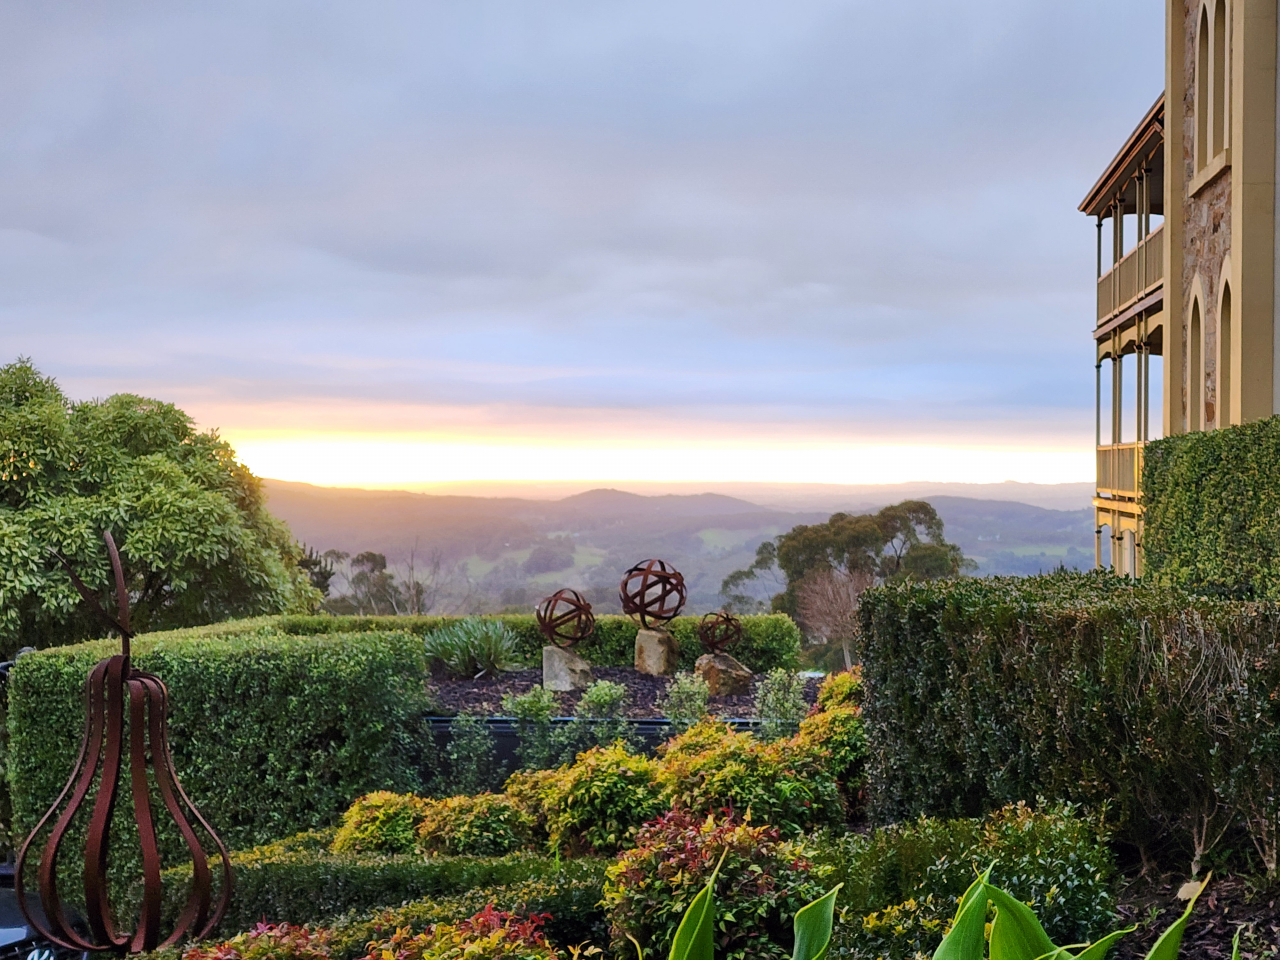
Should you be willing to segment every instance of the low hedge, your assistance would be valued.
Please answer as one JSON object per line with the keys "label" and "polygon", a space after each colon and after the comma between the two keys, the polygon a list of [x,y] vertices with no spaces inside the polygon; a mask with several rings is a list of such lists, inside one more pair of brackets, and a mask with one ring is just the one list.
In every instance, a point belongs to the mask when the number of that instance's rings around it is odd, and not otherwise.
{"label": "low hedge", "polygon": [[[549,876],[559,870],[554,860],[529,854],[517,854],[499,858],[408,855],[404,856],[333,854],[326,848],[333,831],[311,831],[287,840],[233,853],[234,886],[230,908],[218,928],[222,936],[248,930],[258,922],[319,923],[346,914],[397,906],[416,899],[449,897],[479,888],[520,883]],[[173,923],[183,906],[191,872],[190,863],[164,871],[166,923]]]}
{"label": "low hedge", "polygon": [[1246,598],[1280,599],[1280,477],[1275,466],[1280,462],[1280,416],[1226,429],[1176,435],[1152,443],[1145,448],[1141,495],[1145,506],[1143,542],[1145,577],[1166,584],[1186,587],[1201,592]]}
{"label": "low hedge", "polygon": [[873,816],[882,823],[922,816],[975,816],[1015,801],[1045,796],[1108,809],[1122,836],[1153,855],[1172,840],[1171,853],[1190,853],[1194,870],[1223,835],[1249,836],[1269,873],[1276,872],[1276,825],[1280,820],[1280,682],[1280,606],[1200,598],[1103,574],[1062,573],[1034,578],[995,578],[896,584],[867,592],[860,603],[869,799]]}
{"label": "low hedge", "polygon": [[[167,685],[171,700],[171,741],[176,769],[189,795],[230,848],[244,848],[334,822],[355,797],[381,788],[410,793],[422,789],[420,770],[435,765],[424,753],[435,742],[424,734],[427,704],[421,680],[425,669],[420,639],[410,634],[374,631],[303,638],[280,633],[260,621],[249,632],[235,633],[226,628],[140,636],[133,641],[134,665],[158,675]],[[76,757],[84,725],[83,684],[94,663],[119,651],[118,641],[99,641],[35,652],[20,658],[9,675],[10,778],[16,833],[26,833],[59,794]],[[175,864],[189,857],[175,828],[161,833],[162,852]],[[127,821],[127,800],[116,804]],[[137,846],[121,841],[117,850]]]}
{"label": "low hedge", "polygon": [[[736,658],[759,674],[777,668],[798,669],[803,638],[796,624],[785,613],[743,616],[743,640],[730,651]],[[272,621],[281,632],[302,636],[316,636],[334,632],[403,631],[423,636],[460,618],[439,616],[378,617],[284,615]],[[634,663],[634,648],[637,626],[630,618],[617,615],[604,615],[596,618],[595,633],[575,647],[575,652],[594,665],[605,667],[629,666]],[[485,616],[503,622],[517,637],[521,656],[529,662],[538,662],[545,643],[533,614]],[[680,670],[692,670],[702,651],[697,634],[699,617],[679,617],[666,626],[680,646]]]}

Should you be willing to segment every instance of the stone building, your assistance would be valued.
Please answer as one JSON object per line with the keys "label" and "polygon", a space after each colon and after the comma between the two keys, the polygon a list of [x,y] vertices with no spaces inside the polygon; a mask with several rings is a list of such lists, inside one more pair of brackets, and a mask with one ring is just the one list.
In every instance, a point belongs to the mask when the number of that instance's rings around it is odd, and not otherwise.
{"label": "stone building", "polygon": [[1094,501],[1099,564],[1108,539],[1113,569],[1132,576],[1142,573],[1142,507],[1138,496],[1144,443],[1162,436],[1239,424],[1280,412],[1280,327],[1274,316],[1280,303],[1277,224],[1277,0],[1166,0],[1166,88],[1079,207],[1097,221],[1097,488]]}

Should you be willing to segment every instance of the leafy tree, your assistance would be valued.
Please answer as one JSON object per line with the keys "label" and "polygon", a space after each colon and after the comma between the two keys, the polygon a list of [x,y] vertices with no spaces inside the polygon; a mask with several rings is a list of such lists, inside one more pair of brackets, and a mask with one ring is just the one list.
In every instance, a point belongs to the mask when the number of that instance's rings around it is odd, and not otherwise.
{"label": "leafy tree", "polygon": [[113,583],[102,531],[109,528],[119,545],[136,631],[202,624],[237,617],[315,608],[320,596],[299,564],[303,553],[285,525],[268,514],[259,482],[235,457],[234,451],[213,432],[197,432],[188,416],[172,405],[128,394],[79,403],[70,403],[53,379],[42,376],[26,359],[0,367],[0,650],[7,658],[19,645],[52,646],[103,634],[102,626],[86,607],[58,558],[64,558],[109,610]]}
{"label": "leafy tree", "polygon": [[741,609],[760,605],[746,592],[747,584],[767,576],[774,576],[784,589],[772,598],[772,609],[795,616],[798,612],[798,593],[807,578],[831,572],[845,579],[867,579],[881,583],[899,579],[930,579],[956,575],[974,565],[965,559],[959,547],[945,541],[943,523],[932,506],[925,501],[905,501],[871,514],[834,513],[825,524],[802,525],[760,545],[753,565],[726,576],[721,591],[731,605]]}

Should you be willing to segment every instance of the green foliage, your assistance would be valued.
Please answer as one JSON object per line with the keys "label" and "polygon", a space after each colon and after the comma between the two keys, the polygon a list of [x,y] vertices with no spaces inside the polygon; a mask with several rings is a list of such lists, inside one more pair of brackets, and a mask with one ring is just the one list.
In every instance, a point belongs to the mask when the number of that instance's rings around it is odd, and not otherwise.
{"label": "green foliage", "polygon": [[[228,934],[251,928],[256,922],[325,923],[340,915],[359,914],[422,897],[450,897],[478,888],[520,883],[552,876],[559,870],[553,860],[525,853],[499,857],[333,854],[326,847],[332,833],[314,832],[244,851],[233,852],[234,887],[230,909],[218,929]],[[183,908],[192,870],[189,862],[164,872],[166,922],[172,922]]]}
{"label": "green foliage", "polygon": [[519,802],[500,794],[485,794],[458,796],[427,803],[423,808],[417,835],[418,848],[426,853],[479,856],[502,856],[527,846],[531,842],[534,820]]}
{"label": "green foliage", "polygon": [[989,867],[1014,896],[1036,908],[1050,934],[1061,942],[1083,942],[1101,934],[1114,918],[1115,900],[1112,890],[1116,870],[1107,833],[1098,824],[1081,818],[1070,806],[1054,806],[1037,813],[1019,803],[981,819],[942,820],[923,819],[865,833],[832,838],[820,844],[820,860],[834,868],[833,877],[845,883],[839,903],[842,921],[835,938],[835,953],[861,960],[907,960],[918,953],[931,954],[941,941],[957,901],[972,882],[976,870]]}
{"label": "green foliage", "polygon": [[1280,460],[1280,416],[1240,426],[1168,437],[1145,446],[1142,485],[1145,525],[1143,540],[1145,577],[1159,583],[1189,588],[1198,592],[1236,597],[1280,599],[1280,487],[1275,466]]}
{"label": "green foliage", "polygon": [[358,798],[344,813],[332,846],[333,853],[369,853],[406,854],[415,850],[418,825],[422,819],[427,801],[410,794],[398,794],[386,791],[378,791]]}
{"label": "green foliage", "polygon": [[735,733],[721,722],[705,721],[660,748],[661,760],[658,778],[668,803],[694,812],[713,813],[726,809],[778,827],[787,836],[797,836],[818,826],[842,823],[844,818],[838,788],[825,752],[795,738],[764,743],[748,733]]}
{"label": "green foliage", "polygon": [[608,870],[603,899],[611,919],[614,951],[621,957],[633,952],[628,937],[640,941],[649,955],[662,956],[671,948],[680,921],[720,864],[714,891],[715,956],[724,960],[781,960],[790,950],[794,938],[787,922],[800,908],[823,892],[821,877],[828,871],[812,862],[814,851],[801,842],[784,842],[775,828],[673,810],[638,832],[635,849],[624,851]]}
{"label": "green foliage", "polygon": [[540,799],[552,849],[574,854],[615,852],[628,842],[636,829],[664,809],[657,783],[657,763],[646,756],[632,753],[621,743],[605,747],[595,747],[581,754],[573,765],[561,768],[539,784]]}
{"label": "green foliage", "polygon": [[694,673],[680,672],[669,682],[665,691],[657,700],[656,709],[669,721],[672,732],[680,733],[707,718],[710,690],[706,680]]}
{"label": "green foliage", "polygon": [[182,960],[282,960],[329,960],[329,932],[323,929],[313,930],[307,927],[285,923],[278,925],[259,924],[252,929],[216,946],[196,946],[183,953]]}
{"label": "green foliage", "polygon": [[516,719],[518,740],[517,757],[521,767],[527,769],[544,769],[555,765],[556,752],[551,735],[551,720],[558,710],[558,701],[553,693],[539,686],[519,695],[505,694],[502,699],[503,712]]}
{"label": "green foliage", "polygon": [[[412,793],[421,788],[419,771],[434,764],[421,718],[426,704],[421,681],[424,668],[420,641],[409,635],[379,632],[297,639],[251,623],[138,637],[133,644],[135,666],[158,675],[169,689],[171,742],[176,770],[193,801],[232,848],[244,848],[301,830],[333,824],[355,797],[383,788]],[[92,665],[119,649],[115,642],[101,641],[35,652],[21,658],[10,673],[10,769],[16,832],[27,832],[59,794],[76,757],[84,725],[83,684]],[[162,848],[171,863],[180,860],[187,851],[175,829],[161,834]],[[122,839],[118,850],[137,849]]]}
{"label": "green foliage", "polygon": [[861,665],[855,665],[852,670],[829,674],[820,685],[818,693],[818,706],[823,710],[829,710],[836,707],[861,707],[863,676]]}
{"label": "green foliage", "polygon": [[760,736],[766,740],[774,740],[795,734],[810,707],[804,697],[806,680],[797,674],[780,669],[776,669],[769,672],[759,684],[755,693],[754,703],[756,717],[763,721],[760,728]]}
{"label": "green foliage", "polygon": [[571,763],[579,753],[593,746],[607,746],[619,741],[630,744],[632,729],[626,718],[627,690],[624,685],[605,680],[596,680],[584,691],[574,708],[574,721],[553,732],[553,747],[562,762]]}
{"label": "green foliage", "polygon": [[[785,614],[743,616],[744,640],[734,647],[734,656],[755,672],[763,672],[776,667],[795,670],[798,666],[803,639],[794,621]],[[409,632],[424,636],[442,627],[458,622],[459,618],[440,616],[319,616],[289,615],[274,621],[283,632],[307,636],[335,632],[351,632],[367,630],[392,630]],[[596,618],[596,631],[575,648],[575,652],[596,666],[632,666],[637,627],[629,617],[604,614]],[[512,631],[518,642],[517,660],[521,662],[537,662],[545,641],[533,615],[504,615],[484,616],[485,621],[501,622]],[[678,643],[680,651],[679,669],[692,670],[703,651],[697,633],[700,617],[680,617],[665,626]]]}
{"label": "green foliage", "polygon": [[102,635],[102,627],[50,550],[65,558],[107,609],[114,609],[112,573],[101,532],[110,528],[119,547],[132,603],[132,624],[136,630],[156,630],[261,614],[315,609],[321,597],[299,564],[303,553],[284,525],[268,514],[259,481],[235,459],[234,451],[213,433],[197,433],[190,418],[172,405],[127,394],[78,403],[69,402],[53,380],[42,377],[26,360],[0,367],[0,658],[8,660],[20,645],[49,647]]}
{"label": "green foliage", "polygon": [[492,789],[501,782],[503,772],[499,767],[494,736],[483,718],[463,713],[454,718],[450,724],[450,739],[446,751],[450,774],[447,782],[438,785],[438,792],[448,795],[471,795]]}
{"label": "green foliage", "polygon": [[435,630],[426,636],[423,644],[429,663],[442,665],[453,676],[463,678],[495,677],[502,670],[510,669],[519,662],[520,645],[513,631],[500,621],[474,617],[450,623]]}
{"label": "green foliage", "polygon": [[801,748],[816,752],[825,752],[828,758],[827,768],[838,783],[847,804],[854,804],[863,786],[867,752],[866,737],[860,709],[848,706],[834,706],[828,709],[814,714],[802,720],[796,742]]}
{"label": "green foliage", "polygon": [[904,501],[873,514],[851,515],[837,512],[824,524],[798,526],[759,547],[752,566],[730,574],[722,584],[721,593],[737,606],[750,608],[752,601],[741,593],[748,583],[777,569],[785,581],[785,589],[772,599],[773,610],[796,616],[799,584],[809,575],[828,570],[848,574],[862,572],[883,581],[955,576],[974,565],[966,561],[959,547],[945,541],[942,522],[931,505],[923,501]]}
{"label": "green foliage", "polygon": [[563,948],[587,942],[605,942],[607,938],[607,920],[600,904],[607,861],[593,858],[576,858],[555,866],[548,860],[546,872],[530,879],[513,875],[510,882],[502,882],[447,896],[430,896],[408,902],[399,907],[368,912],[353,911],[332,923],[333,934],[331,951],[335,960],[348,960],[363,956],[368,942],[384,939],[400,928],[419,934],[437,923],[452,923],[470,916],[490,904],[499,910],[522,914],[551,914],[544,928],[550,942]]}
{"label": "green foliage", "polygon": [[387,940],[371,943],[365,960],[380,960],[393,957],[397,960],[519,960],[556,960],[558,955],[547,942],[541,930],[543,918],[538,916],[524,918],[498,911],[487,906],[468,919],[455,924],[437,924],[429,930],[417,934],[405,929],[396,930]]}

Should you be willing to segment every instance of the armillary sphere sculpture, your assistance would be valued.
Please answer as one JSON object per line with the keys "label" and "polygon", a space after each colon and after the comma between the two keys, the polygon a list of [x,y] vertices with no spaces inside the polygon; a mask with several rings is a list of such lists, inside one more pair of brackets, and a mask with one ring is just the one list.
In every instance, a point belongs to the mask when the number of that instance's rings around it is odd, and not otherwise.
{"label": "armillary sphere sculpture", "polygon": [[536,609],[536,618],[540,630],[549,642],[564,649],[569,649],[592,634],[595,628],[595,620],[590,603],[576,590],[565,588],[544,599]]}
{"label": "armillary sphere sculpture", "polygon": [[[80,753],[64,790],[22,845],[14,871],[17,898],[28,923],[47,939],[75,951],[145,952],[173,945],[188,935],[198,939],[207,937],[225,913],[231,894],[231,865],[226,848],[186,794],[175,773],[168,739],[168,693],[160,679],[131,666],[128,594],[118,552],[110,532],[103,533],[114,572],[119,617],[112,618],[62,557],[58,556],[87,603],[122,636],[122,653],[96,664],[85,683],[86,721]],[[143,874],[142,907],[134,930],[117,929],[109,896],[111,824],[121,778],[126,735],[133,816],[141,846]],[[157,842],[157,824],[151,794],[157,793],[186,843],[193,861],[193,880],[185,905],[168,937],[161,938],[162,865]],[[79,812],[90,811],[83,861],[84,904],[90,936],[85,937],[74,927],[59,889],[60,853]],[[38,872],[40,899],[47,925],[27,907],[23,883],[26,858],[49,822],[53,825],[39,857]],[[221,891],[216,905],[211,904],[212,879],[209,861],[193,824],[198,824],[216,846],[222,869]]]}
{"label": "armillary sphere sculpture", "polygon": [[672,566],[661,560],[651,559],[638,564],[627,571],[621,581],[619,595],[623,613],[639,620],[643,627],[648,628],[651,621],[660,625],[676,618],[686,602],[687,594],[683,576]]}
{"label": "armillary sphere sculpture", "polygon": [[727,648],[741,641],[743,636],[743,626],[741,621],[726,611],[705,614],[698,627],[698,633],[701,644],[705,652],[711,654],[722,654]]}

